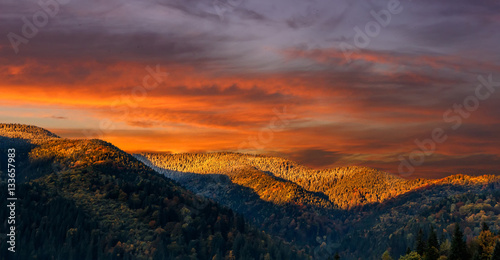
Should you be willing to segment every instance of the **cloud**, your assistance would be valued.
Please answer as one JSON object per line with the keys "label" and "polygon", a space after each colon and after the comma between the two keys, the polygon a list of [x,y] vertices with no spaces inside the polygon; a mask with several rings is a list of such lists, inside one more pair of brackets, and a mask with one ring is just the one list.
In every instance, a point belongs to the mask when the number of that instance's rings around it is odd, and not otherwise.
{"label": "cloud", "polygon": [[317,148],[308,148],[310,149],[296,150],[292,151],[286,155],[291,159],[305,165],[316,168],[323,168],[331,165],[347,155],[337,151],[330,151]]}
{"label": "cloud", "polygon": [[62,116],[57,116],[54,115],[49,117],[50,118],[60,120],[66,120],[69,118]]}
{"label": "cloud", "polygon": [[[225,12],[222,21],[212,1],[178,0],[117,1],[81,0],[68,3],[26,44],[19,45],[20,53],[15,55],[6,36],[0,39],[0,84],[2,111],[0,119],[11,121],[10,111],[14,111],[25,120],[36,117],[37,112],[26,113],[26,107],[35,111],[41,108],[54,109],[40,116],[54,115],[53,120],[40,121],[56,129],[80,127],[98,129],[100,122],[110,120],[116,128],[104,134],[105,138],[127,149],[179,151],[204,150],[234,150],[250,137],[256,137],[275,115],[273,109],[287,107],[295,117],[283,131],[276,131],[272,142],[266,144],[265,151],[276,151],[315,167],[357,164],[391,170],[398,167],[397,155],[410,153],[415,147],[414,140],[428,138],[435,127],[451,128],[442,119],[443,113],[474,93],[478,76],[500,71],[498,46],[499,4],[493,1],[402,1],[404,12],[392,19],[371,42],[351,55],[352,62],[348,64],[340,47],[341,42],[353,43],[356,26],[360,28],[373,19],[369,11],[379,11],[386,7],[388,1],[292,1],[244,1]],[[496,134],[500,129],[500,95],[495,94],[481,103],[479,109],[466,118],[458,131],[449,131],[449,141],[439,146],[435,156],[421,168],[422,174],[431,176],[433,169],[439,175],[455,172],[459,169],[494,169],[499,151]],[[22,34],[23,16],[30,18],[42,8],[34,2],[8,0],[0,2],[0,31]],[[170,74],[163,84],[147,92],[142,99],[133,100],[134,90],[147,74],[145,67],[158,65]],[[79,136],[72,129],[67,136]],[[64,110],[64,117],[56,115]]]}

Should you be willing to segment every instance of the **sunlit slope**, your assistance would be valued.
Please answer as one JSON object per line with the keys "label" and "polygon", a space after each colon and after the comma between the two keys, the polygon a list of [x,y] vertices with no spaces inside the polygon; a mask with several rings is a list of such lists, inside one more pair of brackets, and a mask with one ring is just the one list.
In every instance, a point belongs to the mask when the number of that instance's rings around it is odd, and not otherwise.
{"label": "sunlit slope", "polygon": [[[444,200],[451,205],[455,197],[465,193],[483,197],[500,187],[499,177],[490,175],[478,176],[456,175],[437,180],[418,179],[409,181],[377,170],[364,167],[344,167],[322,170],[314,170],[283,158],[263,156],[253,156],[231,153],[187,154],[151,154],[135,155],[158,172],[178,181],[187,188],[199,194],[213,199],[241,213],[266,230],[298,244],[308,244],[313,250],[315,256],[321,259],[331,253],[341,250],[343,259],[380,259],[380,255],[390,247],[396,254],[403,254],[407,247],[413,247],[415,242],[414,237],[406,235],[429,225],[446,228],[450,226],[451,221],[468,221],[475,218],[478,210],[463,211],[459,216],[454,213],[446,218],[441,215]],[[282,203],[285,199],[297,196],[300,188],[315,196],[311,197],[302,196],[304,203]],[[329,201],[336,211],[312,202],[312,198],[321,198]],[[475,220],[469,226],[479,225],[480,220]],[[426,219],[422,214],[432,217]],[[282,181],[289,182],[282,186]]]}
{"label": "sunlit slope", "polygon": [[[194,178],[200,178],[195,175],[220,175],[225,176],[233,183],[249,189],[256,194],[263,200],[278,205],[293,204],[332,209],[334,206],[324,194],[312,192],[307,190],[293,182],[274,176],[255,167],[234,161],[230,161],[224,166],[219,165],[214,169],[213,164],[217,164],[215,160],[199,162],[200,161],[191,161],[174,166],[167,165],[163,166],[171,168],[164,168],[152,163],[149,156],[136,155],[136,157],[157,171],[164,174],[168,177],[183,183],[192,182]],[[226,154],[230,156],[235,154]]]}
{"label": "sunlit slope", "polygon": [[16,124],[8,124],[0,123],[0,137],[16,139],[22,139],[32,143],[42,142],[48,140],[58,139],[60,137],[45,129],[38,127],[30,125]]}
{"label": "sunlit slope", "polygon": [[[17,172],[27,178],[17,186],[16,228],[20,231],[16,240],[21,249],[15,259],[175,259],[182,257],[193,259],[263,259],[267,257],[273,259],[304,259],[292,247],[245,224],[245,220],[228,209],[193,194],[172,181],[158,174],[130,155],[106,142],[98,140],[71,140],[54,137],[49,132],[29,126],[21,126],[21,131],[9,130],[7,134],[0,133],[4,141],[21,138],[33,144],[29,146],[21,144],[27,153],[16,157]],[[0,239],[2,254],[7,252],[5,238],[3,235]],[[1,171],[6,171],[5,159],[0,164]],[[1,207],[0,214],[6,215],[8,209]],[[17,150],[18,145],[15,141],[8,144]],[[0,199],[6,200],[6,193],[1,193]],[[1,188],[6,190],[5,182],[0,184]],[[6,153],[2,147],[2,155]]]}
{"label": "sunlit slope", "polygon": [[233,153],[182,154],[159,154],[147,153],[141,155],[148,159],[153,165],[165,169],[180,172],[189,172],[201,174],[228,174],[239,168],[246,166],[251,167],[268,174],[294,183],[308,191],[323,193],[334,204],[341,208],[345,208],[377,202],[381,202],[387,199],[404,193],[423,184],[423,181],[410,181],[373,169],[365,167],[344,167],[322,170],[315,170],[301,165],[289,160],[277,157],[261,156],[255,156]]}

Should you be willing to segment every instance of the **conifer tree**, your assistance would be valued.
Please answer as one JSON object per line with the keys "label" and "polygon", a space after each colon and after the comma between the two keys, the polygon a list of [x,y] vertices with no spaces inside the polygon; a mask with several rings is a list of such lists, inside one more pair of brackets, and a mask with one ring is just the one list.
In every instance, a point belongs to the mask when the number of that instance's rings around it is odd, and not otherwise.
{"label": "conifer tree", "polygon": [[434,228],[431,228],[431,231],[428,240],[428,247],[436,247],[434,248],[439,249],[440,245],[436,234]]}
{"label": "conifer tree", "polygon": [[488,231],[489,230],[489,226],[484,222],[482,224],[482,231]]}
{"label": "conifer tree", "polygon": [[492,255],[491,260],[500,260],[500,242],[497,238],[494,250]]}
{"label": "conifer tree", "polygon": [[436,234],[433,227],[431,227],[431,232],[429,236],[426,250],[425,255],[425,260],[437,260],[439,257],[439,242]]}
{"label": "conifer tree", "polygon": [[423,231],[420,227],[417,237],[416,246],[416,250],[418,254],[422,256],[424,254],[426,247],[424,239]]}
{"label": "conifer tree", "polygon": [[455,229],[454,234],[452,240],[451,248],[451,252],[449,258],[447,259],[452,260],[469,260],[468,256],[466,243],[463,239],[463,235],[462,231],[461,231],[458,223],[455,224]]}

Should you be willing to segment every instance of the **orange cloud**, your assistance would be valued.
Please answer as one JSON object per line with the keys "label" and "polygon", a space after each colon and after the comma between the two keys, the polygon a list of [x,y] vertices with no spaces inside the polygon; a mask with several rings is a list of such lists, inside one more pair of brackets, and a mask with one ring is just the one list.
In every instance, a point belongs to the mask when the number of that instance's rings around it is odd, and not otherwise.
{"label": "orange cloud", "polygon": [[[186,65],[161,65],[162,71],[170,73],[164,82],[156,88],[141,93],[133,91],[148,73],[143,62],[105,62],[89,61],[67,62],[60,68],[54,70],[55,63],[45,64],[32,60],[9,65],[0,65],[0,96],[3,106],[18,112],[19,118],[30,118],[37,115],[57,120],[46,113],[22,113],[19,107],[47,108],[65,111],[63,122],[42,121],[59,135],[70,137],[86,137],[83,130],[76,127],[76,122],[89,122],[83,126],[99,132],[103,138],[128,151],[149,150],[178,152],[236,150],[243,144],[247,150],[288,155],[297,160],[312,153],[322,158],[314,161],[317,166],[339,166],[349,164],[370,166],[385,169],[397,169],[397,155],[411,152],[415,147],[414,138],[428,138],[433,128],[442,124],[442,113],[456,102],[461,102],[467,93],[468,82],[445,73],[441,74],[422,69],[427,66],[431,68],[449,67],[445,62],[453,62],[452,58],[443,60],[422,57],[409,63],[416,69],[391,70],[369,67],[331,67],[309,71],[288,71],[239,74],[221,74],[199,70]],[[498,139],[484,139],[485,133],[479,134],[464,126],[464,132],[450,133],[450,141],[438,147],[439,156],[429,161],[431,166],[436,161],[474,154],[499,154]],[[494,112],[498,107],[494,99],[483,104],[484,112],[479,111],[466,120],[467,126],[478,125],[484,126],[500,123]],[[271,140],[267,142],[258,141],[276,115],[273,110],[282,110],[285,106],[293,118],[282,131],[273,131]],[[396,66],[410,58],[370,52],[353,57],[366,62]],[[343,59],[338,52],[293,52],[293,59],[304,57],[327,63],[333,59]],[[99,129],[101,122],[112,122],[113,128]],[[453,172],[456,167],[447,166],[443,172]],[[470,159],[471,168],[477,161]],[[494,158],[485,156],[489,160],[494,162]]]}

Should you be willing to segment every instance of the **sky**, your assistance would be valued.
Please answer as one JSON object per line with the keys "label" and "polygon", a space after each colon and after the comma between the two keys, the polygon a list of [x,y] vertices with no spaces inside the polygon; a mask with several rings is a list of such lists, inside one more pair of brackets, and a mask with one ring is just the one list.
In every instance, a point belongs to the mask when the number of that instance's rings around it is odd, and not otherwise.
{"label": "sky", "polygon": [[364,0],[358,1],[336,0],[60,0],[0,0],[0,122],[31,124],[46,128],[65,138],[101,138],[127,151],[195,152],[232,151],[282,156],[317,169],[351,165],[369,166],[410,178],[437,178],[457,173],[476,174],[500,173],[500,15],[500,2],[491,0],[419,0]]}

